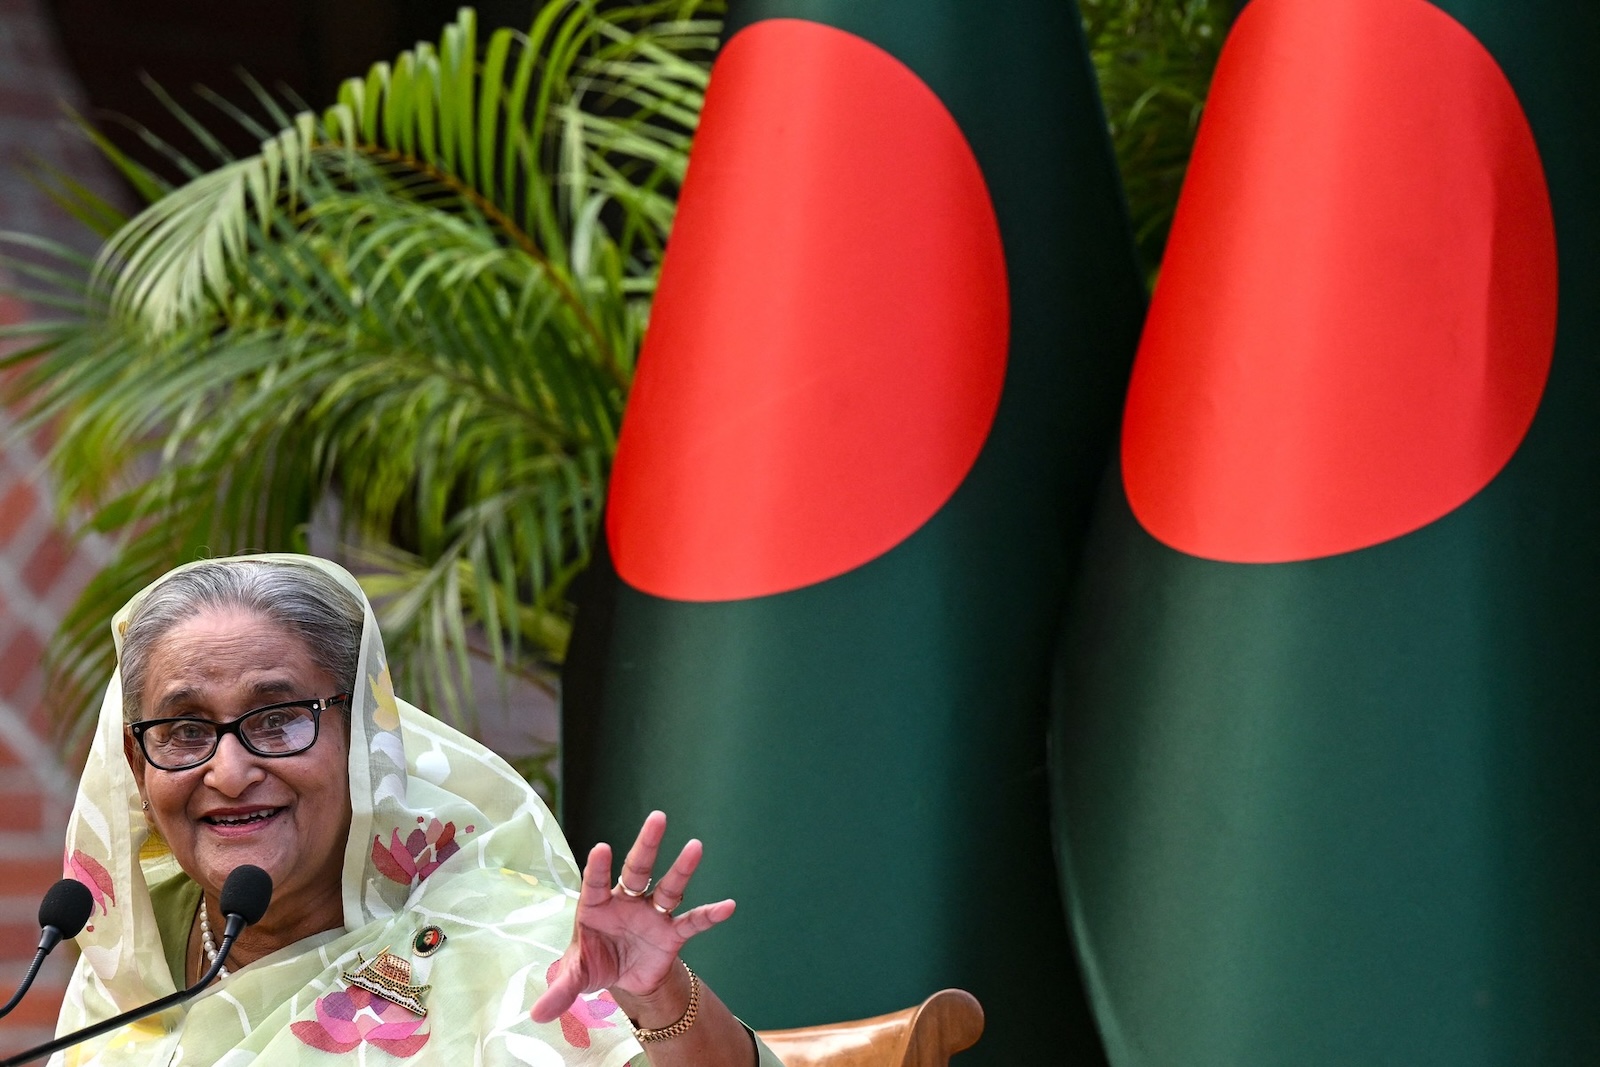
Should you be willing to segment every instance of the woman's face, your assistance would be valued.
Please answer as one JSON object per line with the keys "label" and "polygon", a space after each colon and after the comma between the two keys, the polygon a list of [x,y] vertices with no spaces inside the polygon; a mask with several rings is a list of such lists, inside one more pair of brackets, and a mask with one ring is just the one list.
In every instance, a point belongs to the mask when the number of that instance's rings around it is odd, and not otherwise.
{"label": "woman's face", "polygon": [[[289,757],[261,758],[246,751],[235,736],[224,736],[210,761],[189,770],[165,771],[149,766],[130,736],[128,757],[153,822],[185,872],[215,898],[228,874],[240,864],[255,864],[270,873],[275,888],[266,923],[274,927],[328,929],[343,922],[340,881],[351,816],[348,780],[348,731],[343,711],[337,708],[322,714],[318,739],[308,751]],[[228,722],[256,708],[284,701],[330,697],[341,691],[340,682],[316,666],[302,640],[250,611],[211,608],[171,628],[152,648],[139,719],[190,716]]]}

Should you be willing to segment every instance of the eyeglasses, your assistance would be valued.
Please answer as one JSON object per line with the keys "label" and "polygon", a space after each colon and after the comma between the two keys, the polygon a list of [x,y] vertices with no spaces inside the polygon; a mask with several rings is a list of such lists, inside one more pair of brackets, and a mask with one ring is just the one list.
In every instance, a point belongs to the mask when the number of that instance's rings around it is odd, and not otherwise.
{"label": "eyeglasses", "polygon": [[142,720],[128,726],[148,762],[159,770],[174,771],[191,769],[209,761],[216,752],[223,736],[233,734],[247,751],[259,757],[272,758],[294,756],[307,750],[317,741],[321,713],[331,707],[350,702],[349,693],[326,698],[285,702],[254,709],[227,723],[219,723],[209,719],[188,717]]}

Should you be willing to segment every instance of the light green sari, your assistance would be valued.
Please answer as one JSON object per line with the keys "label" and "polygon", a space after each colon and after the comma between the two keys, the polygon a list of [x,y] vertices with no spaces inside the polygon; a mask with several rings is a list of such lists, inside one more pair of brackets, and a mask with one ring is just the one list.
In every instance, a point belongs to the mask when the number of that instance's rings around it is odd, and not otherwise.
{"label": "light green sari", "polygon": [[[320,933],[249,964],[180,1007],[58,1054],[52,1063],[101,1067],[292,1065],[327,1063],[621,1067],[646,1061],[624,1015],[606,993],[584,996],[556,1023],[534,1024],[529,1009],[545,987],[546,973],[569,942],[580,876],[551,813],[520,777],[494,753],[395,697],[373,611],[367,606],[357,685],[352,695],[350,777],[352,821],[344,858],[344,929]],[[198,897],[159,838],[151,837],[124,754],[120,678],[112,677],[65,842],[68,873],[89,884],[96,903],[57,1028],[64,1033],[158,998],[176,989],[165,943],[186,937]],[[340,568],[308,556],[253,557],[318,567],[332,574],[367,604],[354,580]],[[385,966],[401,975],[398,994],[358,974],[386,951]],[[138,596],[115,619],[119,655],[123,628]],[[443,944],[429,952],[429,927],[443,933]],[[402,1005],[415,994],[425,1016]],[[778,1064],[763,1047],[762,1063]]]}

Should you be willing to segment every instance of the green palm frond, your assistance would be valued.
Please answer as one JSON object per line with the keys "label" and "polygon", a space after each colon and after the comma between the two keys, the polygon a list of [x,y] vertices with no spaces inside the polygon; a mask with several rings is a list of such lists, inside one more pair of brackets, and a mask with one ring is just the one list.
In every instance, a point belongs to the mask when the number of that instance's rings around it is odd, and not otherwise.
{"label": "green palm frond", "polygon": [[585,249],[571,247],[575,222],[612,209],[624,224],[608,234],[625,260],[645,266],[660,252],[705,84],[704,59],[715,44],[717,21],[674,18],[692,5],[657,3],[601,14],[586,2],[546,5],[528,35],[498,29],[480,50],[474,15],[466,8],[435,47],[423,44],[343,85],[337,104],[318,117],[304,112],[262,143],[260,154],[204,172],[161,198],[107,245],[101,278],[119,310],[158,334],[211,312],[230,289],[229,275],[257,244],[251,233],[277,236],[279,223],[299,226],[307,207],[355,187],[428,205],[458,199],[473,205],[503,240],[541,262],[580,318],[586,310],[578,290]]}
{"label": "green palm frond", "polygon": [[[62,429],[51,462],[65,506],[88,509],[90,527],[117,539],[117,556],[75,609],[54,650],[61,685],[79,717],[108,671],[104,625],[116,603],[181,559],[242,550],[304,547],[312,515],[333,508],[344,545],[378,602],[388,636],[413,685],[442,707],[456,709],[469,655],[486,654],[502,667],[536,671],[560,661],[571,623],[565,589],[589,556],[625,397],[719,27],[717,4],[679,1],[600,9],[585,0],[559,0],[540,9],[528,33],[499,30],[480,41],[473,13],[465,8],[436,45],[421,45],[347,83],[323,114],[296,113],[258,90],[259,119],[230,105],[224,113],[262,136],[258,154],[205,166],[176,159],[191,179],[169,190],[127,157],[112,158],[154,201],[112,235],[86,281],[74,285],[72,267],[31,267],[63,306],[64,322],[53,332],[37,324],[29,353],[10,356],[9,394],[36,426],[49,420]],[[190,131],[221,153],[194,115],[169,102]]]}
{"label": "green palm frond", "polygon": [[1152,272],[1160,262],[1212,74],[1236,4],[1234,0],[1079,0],[1142,260]]}

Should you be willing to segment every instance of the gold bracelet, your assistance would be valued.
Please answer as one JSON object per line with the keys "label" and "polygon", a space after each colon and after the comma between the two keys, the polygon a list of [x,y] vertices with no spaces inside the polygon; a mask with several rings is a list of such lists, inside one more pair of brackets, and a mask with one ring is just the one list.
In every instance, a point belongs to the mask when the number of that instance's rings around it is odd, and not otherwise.
{"label": "gold bracelet", "polygon": [[699,978],[688,965],[680,959],[680,962],[689,976],[690,984],[688,1004],[681,1018],[669,1026],[660,1028],[645,1028],[634,1025],[635,1038],[641,1043],[671,1039],[679,1036],[688,1031],[694,1023],[698,1013],[701,984]]}

